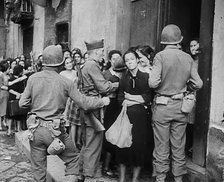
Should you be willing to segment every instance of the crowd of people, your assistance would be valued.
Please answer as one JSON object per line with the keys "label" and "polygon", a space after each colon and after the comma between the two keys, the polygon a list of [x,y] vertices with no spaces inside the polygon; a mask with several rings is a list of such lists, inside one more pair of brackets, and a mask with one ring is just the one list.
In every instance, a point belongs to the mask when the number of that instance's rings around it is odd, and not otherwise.
{"label": "crowd of people", "polygon": [[14,59],[10,58],[0,61],[0,84],[1,88],[0,95],[1,100],[0,101],[0,115],[1,117],[0,130],[6,130],[8,136],[12,136],[14,132],[20,131],[26,129],[26,123],[25,125],[26,118],[26,114],[27,114],[26,110],[19,109],[18,101],[25,88],[28,77],[35,72],[32,65],[30,60],[26,59],[24,55],[19,56],[21,57],[17,57]]}
{"label": "crowd of people", "polygon": [[[163,30],[160,43],[164,45],[164,49],[156,54],[152,47],[145,45],[131,47],[123,54],[118,50],[110,50],[105,60],[103,40],[86,43],[87,52],[83,54],[79,48],[70,49],[63,44],[52,45],[45,48],[42,54],[34,64],[28,64],[22,56],[18,59],[8,59],[0,62],[0,84],[1,88],[0,95],[0,105],[1,127],[7,126],[7,135],[12,135],[12,125],[17,132],[28,127],[31,150],[32,165],[34,169],[34,177],[37,182],[46,182],[46,156],[50,153],[58,156],[64,161],[66,166],[65,173],[70,181],[83,182],[87,179],[97,179],[95,175],[100,161],[102,161],[102,174],[111,177],[118,177],[119,182],[127,181],[126,176],[127,166],[133,169],[131,182],[138,182],[141,170],[144,166],[151,171],[157,182],[164,182],[171,166],[175,182],[182,182],[182,176],[186,174],[185,159],[186,128],[189,114],[182,110],[183,101],[202,87],[202,82],[198,74],[195,62],[190,55],[181,50],[180,44],[183,38],[180,29],[174,25],[168,25]],[[132,126],[132,146],[121,148],[108,142],[104,134],[115,122],[123,107],[126,107],[126,112]],[[11,104],[15,99],[20,107],[20,115],[13,115]],[[52,145],[58,145],[57,140],[61,144],[58,150],[52,151]]]}

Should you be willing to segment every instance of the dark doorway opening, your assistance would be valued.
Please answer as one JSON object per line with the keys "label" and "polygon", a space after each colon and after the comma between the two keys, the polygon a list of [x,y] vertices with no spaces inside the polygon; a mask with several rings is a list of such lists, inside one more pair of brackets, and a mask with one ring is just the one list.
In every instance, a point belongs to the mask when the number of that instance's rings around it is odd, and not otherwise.
{"label": "dark doorway opening", "polygon": [[167,24],[175,24],[179,26],[181,30],[184,37],[182,44],[184,50],[186,51],[189,47],[189,42],[194,39],[197,38],[199,39],[200,32],[200,28],[201,8],[201,0],[170,0],[169,3],[168,21]]}
{"label": "dark doorway opening", "polygon": [[56,24],[56,42],[59,43],[63,43],[67,45],[68,47],[69,45],[69,25],[66,21],[66,23],[60,23]]}
{"label": "dark doorway opening", "polygon": [[192,157],[192,162],[204,168],[206,164],[207,132],[208,134],[209,116],[210,97],[211,87],[211,71],[212,49],[213,22],[214,8],[214,1],[204,0],[187,0],[189,1],[181,0],[161,0],[161,8],[160,25],[161,29],[166,25],[172,23],[177,25],[181,28],[184,39],[182,45],[183,50],[187,52],[189,51],[189,45],[190,41],[196,37],[200,38],[199,39],[200,45],[200,51],[198,64],[198,68],[199,74],[202,79],[204,83],[202,89],[197,92],[197,100],[195,116],[195,121],[192,127],[189,131],[191,132],[190,137],[188,135],[188,141],[193,138]]}
{"label": "dark doorway opening", "polygon": [[30,52],[32,51],[33,39],[33,27],[28,27],[24,29],[23,32],[23,54],[28,58],[30,58]]}

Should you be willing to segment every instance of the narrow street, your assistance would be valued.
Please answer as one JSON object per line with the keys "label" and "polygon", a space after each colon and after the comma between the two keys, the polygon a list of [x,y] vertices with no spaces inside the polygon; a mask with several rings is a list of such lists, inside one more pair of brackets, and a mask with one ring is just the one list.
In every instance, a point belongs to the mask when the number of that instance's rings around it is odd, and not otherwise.
{"label": "narrow street", "polygon": [[5,131],[1,131],[0,134],[0,182],[32,182],[32,174],[31,165],[29,161],[25,155],[20,153],[15,145],[14,135],[13,137],[8,137],[5,133]]}
{"label": "narrow street", "polygon": [[[19,151],[17,146],[15,146],[15,134],[12,138],[7,136],[5,131],[0,131],[0,182],[34,182],[32,172],[31,165],[29,159],[23,154]],[[184,177],[184,182],[204,182],[203,177],[198,174],[193,174],[189,175],[189,174]],[[146,169],[144,169],[141,173],[139,182],[153,182],[154,180],[151,176],[150,172]],[[99,174],[96,176],[102,176],[98,179],[104,182],[117,182],[117,178],[109,178],[101,175],[100,168],[97,173]],[[131,176],[132,172],[131,169],[128,169],[127,182],[131,181]],[[167,182],[173,182],[173,178],[169,176],[166,181]],[[61,180],[59,178],[57,182],[63,182],[65,178],[62,177]],[[63,171],[61,171],[61,174],[57,174],[57,175],[61,176],[65,175]],[[92,182],[92,180],[87,179],[84,181],[88,182]],[[51,166],[54,164],[47,164]],[[60,168],[59,165],[58,168]]]}

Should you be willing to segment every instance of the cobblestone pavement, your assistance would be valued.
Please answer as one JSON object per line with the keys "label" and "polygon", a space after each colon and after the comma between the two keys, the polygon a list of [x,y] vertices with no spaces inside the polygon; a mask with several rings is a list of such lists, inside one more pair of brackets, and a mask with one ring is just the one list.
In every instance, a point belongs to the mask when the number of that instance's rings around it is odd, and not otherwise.
{"label": "cobblestone pavement", "polygon": [[[27,157],[23,154],[20,153],[18,149],[15,145],[15,140],[14,136],[12,137],[8,137],[5,133],[5,131],[0,131],[0,182],[34,182],[33,178],[31,166],[30,162]],[[152,178],[146,173],[144,175],[144,172],[141,176],[140,182],[152,182]],[[109,178],[104,176],[99,178],[100,181],[107,182],[118,182],[117,178]],[[127,176],[127,181],[131,180],[130,171],[128,175]],[[86,179],[85,182],[90,182],[91,180]]]}
{"label": "cobblestone pavement", "polygon": [[[5,132],[0,131],[0,182],[34,182],[33,177],[33,173],[31,167],[30,161],[28,159],[25,155],[20,153],[18,149],[15,145],[15,140],[14,136],[12,137],[8,137],[5,133],[7,132],[3,131]],[[150,173],[148,169],[144,169],[141,173],[139,182],[154,182],[153,178],[152,178]],[[203,176],[201,176],[196,173],[191,178],[187,175],[184,179],[183,182],[204,182],[204,180],[202,180]],[[104,176],[101,177],[97,179],[100,181],[105,182],[116,182],[119,180],[116,178],[108,178]],[[129,168],[127,177],[126,182],[130,182],[131,180],[131,176],[132,172]],[[168,176],[166,182],[173,182],[173,181],[172,177]],[[86,178],[85,182],[94,182],[91,180]],[[100,174],[100,168],[98,171],[99,171]]]}
{"label": "cobblestone pavement", "polygon": [[0,134],[0,182],[33,182],[32,172],[31,167],[31,165],[29,161],[26,157],[25,155],[20,153],[15,145],[15,140],[13,135],[13,137],[9,137],[5,134],[6,133],[1,131]]}

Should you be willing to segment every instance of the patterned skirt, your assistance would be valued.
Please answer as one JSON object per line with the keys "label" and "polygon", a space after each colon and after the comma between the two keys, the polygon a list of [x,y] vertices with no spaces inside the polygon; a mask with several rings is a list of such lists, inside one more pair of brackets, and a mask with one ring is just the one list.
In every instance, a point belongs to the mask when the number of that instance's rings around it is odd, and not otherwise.
{"label": "patterned skirt", "polygon": [[65,126],[66,124],[66,126],[70,126],[70,124],[77,125],[81,125],[80,120],[80,114],[79,107],[76,105],[72,99],[68,98],[66,105],[66,108],[64,114],[66,122]]}

